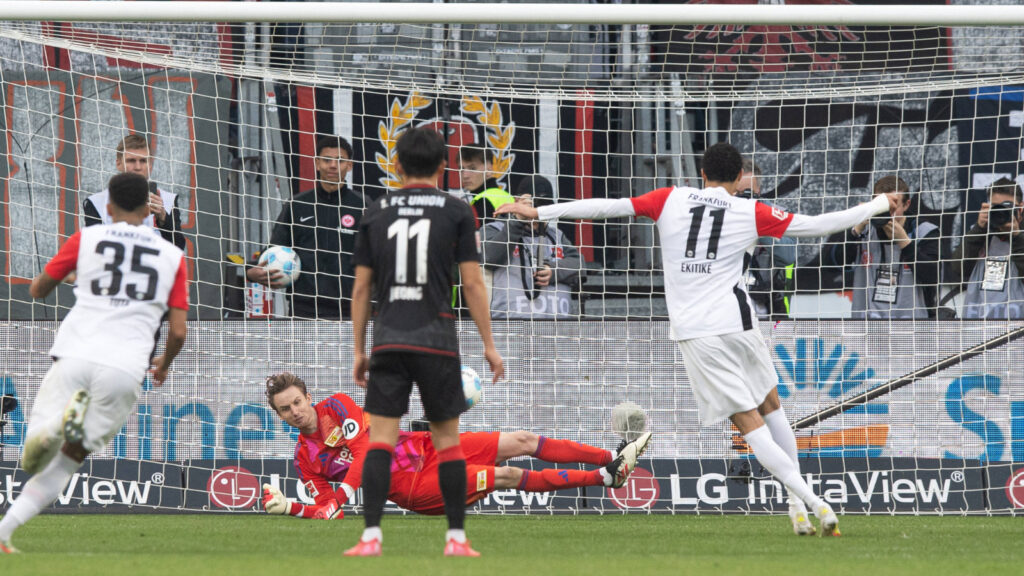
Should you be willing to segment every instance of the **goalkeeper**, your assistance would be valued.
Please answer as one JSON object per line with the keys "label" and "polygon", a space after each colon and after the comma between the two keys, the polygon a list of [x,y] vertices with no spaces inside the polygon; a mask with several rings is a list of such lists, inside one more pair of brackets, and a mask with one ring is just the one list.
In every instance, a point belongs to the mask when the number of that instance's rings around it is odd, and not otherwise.
{"label": "goalkeeper", "polygon": [[[346,394],[339,393],[314,406],[303,379],[286,372],[267,377],[266,396],[270,405],[283,420],[300,431],[294,458],[294,466],[308,493],[315,501],[314,506],[287,500],[279,490],[264,484],[263,505],[269,514],[286,514],[308,518],[333,519],[344,517],[341,506],[352,498],[361,483],[362,465],[368,446],[368,419],[361,408]],[[494,490],[512,488],[533,492],[542,492],[585,486],[622,487],[648,445],[651,434],[647,433],[621,447],[616,453],[571,441],[550,439],[524,431],[464,433],[459,436],[467,462],[467,505],[478,501]],[[389,499],[404,508],[421,514],[440,515],[445,511],[437,477],[439,461],[428,432],[402,432],[399,438],[392,465]],[[530,456],[553,463],[584,463],[599,466],[593,470],[551,469],[533,471],[511,466],[496,466],[500,462],[518,456]],[[338,490],[332,489],[331,482],[340,483]]]}

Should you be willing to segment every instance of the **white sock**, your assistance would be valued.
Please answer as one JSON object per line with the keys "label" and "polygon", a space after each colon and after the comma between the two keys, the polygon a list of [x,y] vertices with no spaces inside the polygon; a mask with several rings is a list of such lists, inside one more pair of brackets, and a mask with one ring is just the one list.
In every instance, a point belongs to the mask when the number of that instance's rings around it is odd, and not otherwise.
{"label": "white sock", "polygon": [[773,440],[772,435],[767,426],[762,426],[746,434],[744,438],[753,451],[758,461],[770,472],[793,494],[816,510],[823,502],[819,497],[815,495],[802,477],[797,466],[780,446]]}
{"label": "white sock", "polygon": [[378,525],[377,527],[369,527],[365,528],[361,537],[362,541],[368,542],[376,539],[382,542],[382,533],[381,529]]}
{"label": "white sock", "polygon": [[446,541],[453,540],[459,543],[466,543],[466,538],[465,531],[462,529],[448,529],[446,536]]}
{"label": "white sock", "polygon": [[40,513],[41,510],[56,500],[72,476],[82,464],[59,452],[43,470],[27,481],[20,495],[13,503],[0,523],[0,541],[9,541],[14,531]]}
{"label": "white sock", "polygon": [[[799,472],[798,450],[795,435],[782,407],[763,416],[764,421],[770,432],[773,440],[789,457]],[[792,491],[787,490],[789,498],[789,506],[805,510],[804,502],[794,495]]]}

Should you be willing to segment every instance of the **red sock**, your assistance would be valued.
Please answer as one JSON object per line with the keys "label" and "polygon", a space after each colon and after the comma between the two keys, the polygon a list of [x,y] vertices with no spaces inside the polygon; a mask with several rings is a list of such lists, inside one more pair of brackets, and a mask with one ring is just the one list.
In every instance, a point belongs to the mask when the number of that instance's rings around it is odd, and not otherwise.
{"label": "red sock", "polygon": [[607,450],[567,440],[550,439],[539,435],[538,446],[533,456],[544,461],[555,463],[577,462],[603,466],[608,464],[611,460],[611,453]]}
{"label": "red sock", "polygon": [[524,470],[518,489],[533,492],[541,492],[586,486],[603,485],[603,480],[598,469],[589,471],[562,469],[546,469],[532,471]]}

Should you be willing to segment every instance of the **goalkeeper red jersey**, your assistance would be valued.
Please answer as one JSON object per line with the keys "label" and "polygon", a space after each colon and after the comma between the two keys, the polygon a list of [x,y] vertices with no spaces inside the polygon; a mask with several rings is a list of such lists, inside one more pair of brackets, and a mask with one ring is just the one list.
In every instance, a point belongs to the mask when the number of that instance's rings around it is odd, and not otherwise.
{"label": "goalkeeper red jersey", "polygon": [[[369,419],[362,409],[346,394],[338,393],[317,404],[315,408],[318,418],[318,430],[312,435],[300,434],[295,450],[294,465],[310,496],[314,498],[317,504],[323,504],[335,498],[343,505],[349,498],[340,487],[338,492],[331,487],[331,482],[348,484],[353,493],[360,487],[363,465],[369,442]],[[422,468],[423,452],[423,442],[429,442],[427,433],[401,432],[392,463],[392,472],[417,471]]]}

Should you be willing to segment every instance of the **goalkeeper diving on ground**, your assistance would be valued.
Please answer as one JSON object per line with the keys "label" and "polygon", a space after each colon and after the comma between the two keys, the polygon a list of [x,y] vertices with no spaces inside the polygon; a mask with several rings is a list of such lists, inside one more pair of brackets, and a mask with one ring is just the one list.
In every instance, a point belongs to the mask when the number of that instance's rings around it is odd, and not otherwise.
{"label": "goalkeeper diving on ground", "polygon": [[[266,396],[270,405],[283,420],[300,431],[294,458],[296,472],[315,504],[307,505],[288,499],[276,488],[264,484],[263,505],[268,513],[320,519],[338,519],[344,516],[342,505],[351,499],[361,484],[362,466],[369,445],[368,420],[361,408],[346,394],[338,393],[314,405],[303,379],[286,372],[267,377]],[[467,463],[467,505],[477,502],[496,489],[516,489],[532,492],[543,492],[587,486],[622,487],[650,442],[651,434],[646,432],[621,445],[615,452],[571,441],[547,438],[525,431],[462,433],[461,440]],[[395,450],[388,499],[404,508],[425,515],[444,515],[444,505],[437,478],[439,461],[428,432],[402,432]],[[581,463],[595,465],[591,470],[565,469],[526,470],[518,467],[497,465],[507,459],[527,455],[551,463]],[[331,482],[340,483],[338,490],[332,489]]]}

